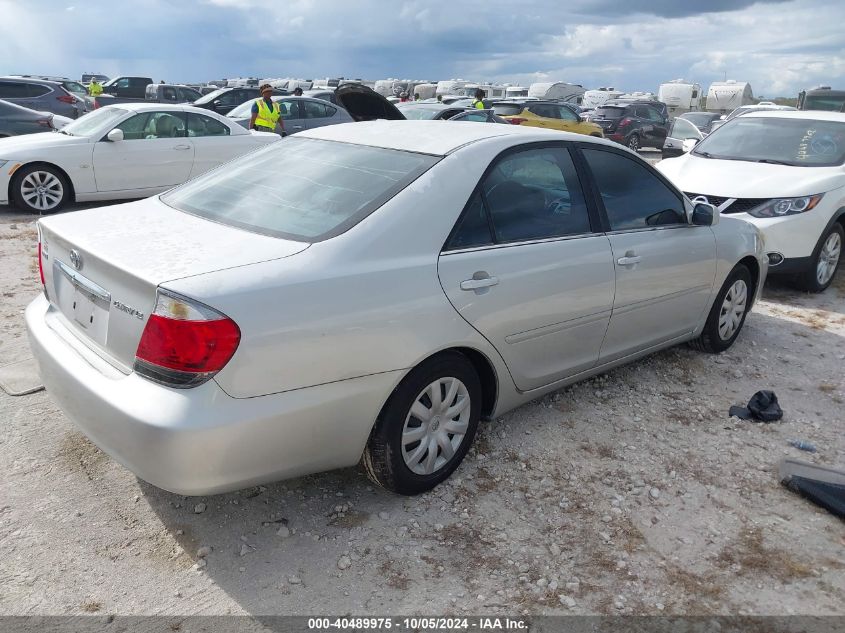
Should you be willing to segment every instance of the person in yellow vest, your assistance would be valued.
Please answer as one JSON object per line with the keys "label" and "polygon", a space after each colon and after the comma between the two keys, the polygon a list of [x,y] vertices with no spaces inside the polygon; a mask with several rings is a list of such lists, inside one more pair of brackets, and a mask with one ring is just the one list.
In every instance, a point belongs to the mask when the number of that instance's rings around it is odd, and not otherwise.
{"label": "person in yellow vest", "polygon": [[483,100],[485,96],[485,92],[480,88],[475,90],[475,98],[472,103],[471,107],[477,109],[485,109],[485,104],[484,106]]}
{"label": "person in yellow vest", "polygon": [[98,82],[96,78],[93,78],[90,83],[88,89],[89,95],[93,97],[99,96],[103,93],[103,89],[99,82]]}
{"label": "person in yellow vest", "polygon": [[249,129],[253,129],[266,132],[276,132],[277,123],[282,129],[281,135],[286,136],[281,118],[281,109],[278,103],[272,101],[273,88],[268,84],[263,84],[260,89],[262,96],[253,103]]}

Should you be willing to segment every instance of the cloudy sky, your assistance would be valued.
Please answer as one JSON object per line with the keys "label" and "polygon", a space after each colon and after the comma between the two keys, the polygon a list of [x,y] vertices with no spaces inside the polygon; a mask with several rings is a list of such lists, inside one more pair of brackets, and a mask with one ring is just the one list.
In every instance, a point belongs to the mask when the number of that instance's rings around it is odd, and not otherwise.
{"label": "cloudy sky", "polygon": [[83,71],[151,76],[156,80],[194,82],[225,77],[338,77],[437,79],[455,78],[528,84],[534,81],[564,80],[590,87],[613,86],[625,90],[655,90],[662,81],[683,77],[703,84],[727,78],[751,82],[756,96],[795,96],[800,89],[825,84],[845,89],[845,4],[840,0],[699,0],[580,0],[571,3],[558,0],[454,0],[450,3],[415,0],[97,0],[0,0],[0,73],[59,74],[78,78]]}

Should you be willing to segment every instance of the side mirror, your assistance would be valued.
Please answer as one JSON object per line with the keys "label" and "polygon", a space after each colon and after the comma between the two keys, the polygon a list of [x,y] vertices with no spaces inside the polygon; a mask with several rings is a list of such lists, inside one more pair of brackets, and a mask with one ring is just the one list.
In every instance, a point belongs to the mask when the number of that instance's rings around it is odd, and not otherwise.
{"label": "side mirror", "polygon": [[691,138],[683,140],[682,149],[685,153],[691,151],[698,143],[700,139]]}
{"label": "side mirror", "polygon": [[118,128],[114,128],[107,135],[107,140],[113,142],[118,142],[124,140],[124,131]]}
{"label": "side mirror", "polygon": [[705,203],[696,203],[693,208],[692,217],[692,224],[698,226],[713,226],[717,221],[717,211],[713,205]]}

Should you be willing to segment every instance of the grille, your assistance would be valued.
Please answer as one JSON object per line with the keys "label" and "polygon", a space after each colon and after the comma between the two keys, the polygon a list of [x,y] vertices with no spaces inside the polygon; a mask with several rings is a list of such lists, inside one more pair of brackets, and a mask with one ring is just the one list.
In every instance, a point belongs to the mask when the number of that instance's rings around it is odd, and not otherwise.
{"label": "grille", "polygon": [[[746,212],[769,201],[771,199],[743,198],[737,199],[726,208],[720,212],[724,214],[733,214]],[[686,192],[685,193],[691,200],[699,196],[704,196],[710,203],[718,208],[730,198],[719,196]]]}

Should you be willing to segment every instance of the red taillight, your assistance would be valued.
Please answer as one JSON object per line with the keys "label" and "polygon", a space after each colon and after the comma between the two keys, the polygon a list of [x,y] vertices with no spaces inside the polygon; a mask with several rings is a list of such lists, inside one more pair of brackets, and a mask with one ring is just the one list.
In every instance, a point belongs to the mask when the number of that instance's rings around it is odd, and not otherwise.
{"label": "red taillight", "polygon": [[94,102],[93,109],[96,109],[102,106],[100,104],[99,102],[95,100]]}
{"label": "red taillight", "polygon": [[528,120],[529,119],[516,117],[512,117],[508,119],[507,119],[511,124],[518,125]]}
{"label": "red taillight", "polygon": [[77,102],[76,98],[71,95],[59,95],[61,96],[57,96],[57,100],[64,103],[73,104]]}
{"label": "red taillight", "polygon": [[624,118],[619,122],[618,127],[624,127],[632,123],[634,121],[630,118],[626,117],[627,118]]}
{"label": "red taillight", "polygon": [[136,352],[135,371],[151,380],[174,387],[193,387],[205,382],[226,365],[234,354],[240,341],[240,330],[233,320],[207,306],[182,297],[159,291],[155,309],[148,319]]}

